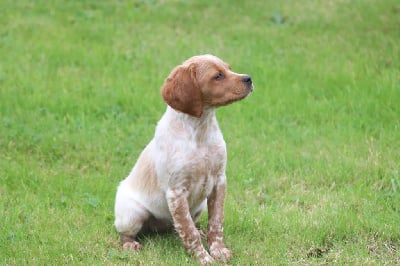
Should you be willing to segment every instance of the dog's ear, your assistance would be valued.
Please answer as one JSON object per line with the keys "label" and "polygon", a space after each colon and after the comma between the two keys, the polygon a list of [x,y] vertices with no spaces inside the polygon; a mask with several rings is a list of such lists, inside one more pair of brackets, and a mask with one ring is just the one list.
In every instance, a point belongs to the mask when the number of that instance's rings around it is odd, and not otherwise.
{"label": "dog's ear", "polygon": [[196,117],[200,117],[203,111],[203,107],[201,91],[196,78],[196,66],[193,64],[186,66],[179,66],[174,69],[169,76],[165,81],[163,86],[161,90],[162,96],[164,100],[168,105],[177,110],[182,112]]}

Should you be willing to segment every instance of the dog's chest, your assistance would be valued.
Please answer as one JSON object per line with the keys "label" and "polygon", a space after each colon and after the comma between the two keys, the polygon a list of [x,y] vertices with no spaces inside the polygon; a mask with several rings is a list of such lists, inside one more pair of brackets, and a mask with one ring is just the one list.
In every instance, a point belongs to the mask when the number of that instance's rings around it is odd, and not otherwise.
{"label": "dog's chest", "polygon": [[213,144],[197,145],[191,150],[191,154],[193,166],[193,176],[205,176],[209,175],[214,176],[220,175],[223,170],[224,170],[226,153],[224,143],[217,144]]}
{"label": "dog's chest", "polygon": [[225,171],[226,159],[226,145],[215,118],[212,113],[204,121],[199,121],[189,117],[181,117],[182,115],[170,109],[169,109],[158,125],[155,138],[155,162],[160,184],[163,189],[172,188],[186,188],[194,202],[202,200],[208,196],[215,185],[219,176],[223,175]]}
{"label": "dog's chest", "polygon": [[216,184],[219,176],[223,174],[225,170],[225,158],[226,156],[225,147],[222,143],[219,145],[200,145],[192,149],[189,156],[193,159],[188,161],[183,170],[181,171],[186,174],[181,177],[184,178],[183,184],[187,187],[189,194],[189,205],[195,206],[208,197]]}
{"label": "dog's chest", "polygon": [[224,172],[226,157],[226,147],[225,142],[219,129],[216,124],[210,124],[202,130],[201,128],[197,130],[186,132],[186,137],[184,134],[182,141],[182,145],[178,148],[182,149],[177,153],[181,153],[187,158],[187,163],[184,163],[190,170],[193,177],[201,178],[199,177],[217,176]]}

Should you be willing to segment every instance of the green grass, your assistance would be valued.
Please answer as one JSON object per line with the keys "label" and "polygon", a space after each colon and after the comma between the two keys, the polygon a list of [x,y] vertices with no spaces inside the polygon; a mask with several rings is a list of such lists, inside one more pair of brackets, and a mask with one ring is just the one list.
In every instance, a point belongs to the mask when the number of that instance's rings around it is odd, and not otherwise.
{"label": "green grass", "polygon": [[[233,252],[232,265],[343,265],[391,265],[400,264],[400,7],[398,0],[302,1],[2,1],[0,7],[0,265],[178,265],[195,263],[185,252],[177,236],[173,234],[145,236],[142,240],[145,249],[137,255],[122,251],[113,224],[113,206],[117,183],[129,172],[141,150],[153,136],[155,124],[166,108],[158,92],[165,77],[174,66],[195,54],[212,53],[230,63],[235,71],[252,74],[256,88],[250,98],[218,111],[218,116],[228,147],[228,193],[226,203],[225,240]],[[205,230],[207,222],[204,215],[199,226]]]}

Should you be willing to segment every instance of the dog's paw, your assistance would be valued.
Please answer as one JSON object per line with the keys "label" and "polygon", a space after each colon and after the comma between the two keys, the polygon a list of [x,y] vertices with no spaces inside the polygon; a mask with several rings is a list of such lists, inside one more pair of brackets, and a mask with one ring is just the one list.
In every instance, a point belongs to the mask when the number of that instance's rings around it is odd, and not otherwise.
{"label": "dog's paw", "polygon": [[214,259],[206,252],[198,259],[200,259],[200,263],[202,266],[211,265],[214,261]]}
{"label": "dog's paw", "polygon": [[228,263],[231,257],[231,251],[227,248],[226,248],[224,244],[220,243],[213,243],[210,247],[210,253],[212,257],[216,260],[221,262]]}
{"label": "dog's paw", "polygon": [[134,241],[132,242],[128,241],[123,244],[123,248],[124,250],[135,251],[133,252],[139,251],[142,247],[142,245],[138,242]]}

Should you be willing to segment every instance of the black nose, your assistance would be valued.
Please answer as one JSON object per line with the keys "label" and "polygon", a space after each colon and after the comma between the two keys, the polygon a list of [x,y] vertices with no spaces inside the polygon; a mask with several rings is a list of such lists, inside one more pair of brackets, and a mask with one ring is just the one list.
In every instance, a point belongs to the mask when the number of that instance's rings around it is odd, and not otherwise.
{"label": "black nose", "polygon": [[242,78],[242,82],[248,84],[252,84],[252,81],[251,76],[247,75]]}

